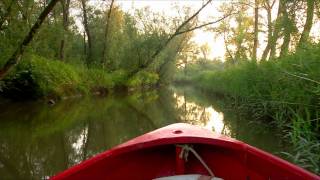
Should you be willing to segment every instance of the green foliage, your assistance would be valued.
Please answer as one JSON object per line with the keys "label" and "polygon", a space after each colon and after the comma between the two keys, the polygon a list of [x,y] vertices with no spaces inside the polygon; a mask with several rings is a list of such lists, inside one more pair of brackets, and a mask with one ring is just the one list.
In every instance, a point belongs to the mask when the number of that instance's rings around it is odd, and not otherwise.
{"label": "green foliage", "polygon": [[[280,59],[273,60],[266,62],[262,62],[258,64],[254,62],[245,62],[241,64],[227,68],[223,71],[207,71],[200,73],[192,79],[195,84],[206,91],[227,95],[233,98],[235,105],[251,114],[258,119],[268,120],[272,123],[283,129],[287,136],[291,141],[296,149],[295,153],[299,153],[297,162],[302,166],[314,171],[318,172],[320,165],[310,161],[319,158],[320,150],[314,146],[314,142],[319,142],[320,122],[319,116],[320,108],[319,100],[320,96],[319,90],[320,86],[319,78],[320,80],[320,47],[314,47]],[[306,149],[311,148],[313,151],[300,151],[302,146],[308,146]],[[305,142],[300,146],[301,140]]]}
{"label": "green foliage", "polygon": [[[292,110],[293,117],[291,119],[292,123],[288,125],[289,130],[287,130],[287,136],[291,141],[293,145],[293,152],[289,153],[287,152],[283,152],[287,157],[289,159],[293,162],[304,168],[309,169],[313,171],[318,174],[320,173],[320,155],[319,157],[320,152],[320,148],[319,133],[319,129],[320,123],[319,118],[313,119],[309,108],[305,108],[305,116],[303,116],[301,112]],[[316,117],[319,117],[319,112],[320,111],[316,112]],[[282,119],[277,119],[280,120]]]}
{"label": "green foliage", "polygon": [[0,81],[0,93],[4,96],[11,98],[20,100],[23,99],[35,99],[40,97],[61,98],[71,96],[88,94],[92,93],[104,93],[110,91],[115,87],[127,87],[132,89],[147,88],[154,86],[159,81],[159,76],[153,72],[141,71],[131,78],[128,78],[128,72],[124,70],[118,70],[110,73],[100,68],[88,68],[80,65],[68,64],[55,60],[51,60],[38,56],[29,56],[18,65],[14,72],[11,73],[4,81]]}
{"label": "green foliage", "polygon": [[84,77],[83,80],[82,84],[85,88],[86,89],[96,88],[103,89],[110,89],[114,87],[115,85],[115,83],[111,74],[105,73],[107,72],[102,69],[89,69],[85,68],[80,71],[81,76]]}
{"label": "green foliage", "polygon": [[67,64],[60,61],[46,59],[38,56],[31,56],[26,59],[20,64],[18,66],[15,71],[10,74],[2,83],[2,94],[11,98],[35,98],[45,96],[56,98],[60,98],[66,96],[73,96],[77,94],[87,94],[96,88],[111,89],[114,85],[112,78],[112,76],[101,69],[89,69],[79,66]]}
{"label": "green foliage", "polygon": [[[90,65],[94,67],[103,65],[107,71],[119,71],[117,70],[133,71],[139,68],[148,61],[161,44],[165,42],[169,36],[169,32],[167,32],[168,26],[172,26],[172,20],[160,14],[154,13],[149,10],[138,10],[132,15],[124,12],[118,7],[114,7],[112,11],[111,22],[110,28],[107,37],[106,57],[102,60],[103,49],[103,45],[105,38],[105,24],[107,17],[107,13],[99,12],[92,14],[89,20],[89,24],[91,32],[93,35],[93,57],[90,63]],[[170,47],[163,50],[163,52],[157,59],[157,61],[149,71],[154,71],[166,61],[174,60],[178,53],[177,48],[181,41],[181,39],[177,38],[170,43]],[[145,28],[141,28],[142,25]]]}
{"label": "green foliage", "polygon": [[254,33],[254,19],[249,11],[251,11],[250,7],[244,4],[242,0],[235,0],[240,4],[236,6],[233,4],[228,3],[224,3],[219,7],[219,11],[225,14],[229,14],[232,9],[237,11],[236,15],[229,17],[222,21],[218,26],[211,29],[214,33],[215,31],[216,38],[220,37],[224,37],[226,51],[225,54],[225,58],[229,64],[233,64],[238,63],[251,57],[252,57],[252,53]]}
{"label": "green foliage", "polygon": [[79,86],[81,79],[79,75],[72,66],[66,65],[58,61],[52,61],[36,56],[35,56],[30,59],[30,62],[22,63],[21,69],[29,69],[30,72],[33,79],[39,86],[39,90],[43,95],[48,94],[60,94],[67,90],[72,91],[77,90],[73,88]]}
{"label": "green foliage", "polygon": [[319,154],[320,144],[319,140],[315,139],[311,140],[304,139],[303,137],[299,137],[298,141],[294,144],[294,151],[293,153],[283,152],[284,155],[293,162],[306,169],[309,169],[318,174],[320,173],[320,168],[319,161],[320,163],[320,158]]}
{"label": "green foliage", "polygon": [[128,72],[124,70],[118,70],[111,73],[111,74],[113,81],[116,86],[125,86],[126,83],[128,79]]}
{"label": "green foliage", "polygon": [[[180,15],[176,17],[168,17],[163,13],[156,13],[147,8],[130,13],[126,13],[117,5],[113,6],[107,33],[106,28],[108,9],[97,8],[88,2],[86,10],[87,24],[90,34],[82,34],[79,25],[75,23],[79,17],[67,12],[84,10],[78,6],[62,7],[62,3],[58,3],[46,19],[28,47],[25,53],[36,55],[33,57],[23,58],[24,62],[8,77],[2,86],[3,92],[9,92],[9,88],[13,92],[6,95],[11,97],[20,94],[22,99],[25,96],[34,98],[51,95],[56,96],[91,92],[93,86],[98,89],[110,89],[116,86],[127,86],[131,87],[144,86],[150,86],[157,83],[168,83],[175,71],[175,61],[179,52],[192,37],[192,33],[186,33],[175,38],[163,49],[161,47],[174,31],[177,26],[186,18]],[[3,66],[21,42],[43,9],[44,4],[27,0],[26,3],[13,3],[12,10],[9,17],[0,27],[0,47],[1,51],[0,62],[0,68]],[[127,77],[132,72],[137,72],[141,70],[145,70],[134,77]],[[161,49],[158,56],[154,58],[154,53]],[[28,88],[28,95],[20,90]],[[0,12],[5,11],[8,1]],[[58,58],[61,62],[51,60]],[[186,17],[190,12],[185,12]],[[145,67],[148,62],[152,63]],[[68,17],[63,16],[68,13]]]}
{"label": "green foliage", "polygon": [[194,81],[200,74],[209,74],[212,72],[222,71],[225,67],[225,63],[224,65],[221,61],[215,60],[212,61],[200,59],[201,60],[195,63],[187,64],[187,66],[183,68],[180,68],[174,76],[174,81],[178,83],[186,83]]}
{"label": "green foliage", "polygon": [[136,75],[129,79],[126,85],[130,88],[146,87],[150,87],[154,85],[158,82],[159,78],[159,76],[157,74],[148,72],[146,71],[140,71],[140,72],[136,74]]}

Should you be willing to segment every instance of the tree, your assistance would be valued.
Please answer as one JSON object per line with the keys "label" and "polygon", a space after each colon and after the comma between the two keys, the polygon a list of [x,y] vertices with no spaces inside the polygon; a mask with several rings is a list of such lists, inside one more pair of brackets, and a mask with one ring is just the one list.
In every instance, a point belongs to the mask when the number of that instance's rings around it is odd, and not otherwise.
{"label": "tree", "polygon": [[255,0],[254,15],[255,16],[254,23],[254,42],[252,55],[252,59],[255,60],[257,59],[257,54],[258,42],[259,24],[259,4],[258,0]]}
{"label": "tree", "polygon": [[293,33],[294,33],[298,31],[296,25],[295,27],[296,9],[297,4],[296,2],[290,3],[286,1],[284,4],[284,10],[282,26],[283,26],[283,42],[280,49],[280,57],[283,57],[287,55],[289,51],[289,47]]}
{"label": "tree", "polygon": [[210,48],[208,44],[206,43],[207,44],[202,44],[204,45],[200,46],[200,50],[203,56],[204,60],[207,60],[208,59],[208,55],[210,51]]}
{"label": "tree", "polygon": [[306,20],[303,31],[300,38],[297,49],[303,48],[308,41],[309,36],[313,23],[314,12],[315,4],[315,0],[307,0]]}
{"label": "tree", "polygon": [[63,19],[63,36],[61,40],[60,46],[59,57],[62,60],[64,60],[65,56],[65,50],[64,52],[66,41],[66,37],[68,32],[69,20],[69,12],[70,0],[61,0],[60,2],[62,6],[63,16],[62,15]]}
{"label": "tree", "polygon": [[45,8],[41,13],[27,35],[25,37],[21,44],[20,44],[12,55],[5,64],[0,70],[0,80],[2,80],[10,71],[15,65],[19,63],[26,48],[32,40],[34,36],[38,31],[47,16],[51,11],[59,0],[51,0]]}
{"label": "tree", "polygon": [[157,67],[156,73],[159,74],[160,80],[158,83],[162,83],[164,82],[166,83],[170,81],[170,77],[172,77],[176,67],[177,61],[181,61],[179,63],[184,66],[185,71],[188,64],[188,63],[194,61],[199,54],[199,52],[198,48],[194,42],[190,41],[193,36],[193,32],[188,32],[190,33],[185,33],[175,39],[175,41],[171,42],[166,49],[162,51],[160,56],[164,57]]}
{"label": "tree", "polygon": [[270,52],[269,60],[272,56],[274,56],[276,46],[276,42],[278,38],[279,28],[279,23],[282,10],[283,10],[282,3],[283,0],[279,0],[279,3],[277,16],[275,22],[272,22],[272,8],[273,8],[276,1],[274,0],[270,3],[269,0],[266,0],[264,3],[264,8],[266,9],[267,13],[267,17],[268,35],[267,44],[264,50],[262,55],[261,60],[266,60]]}
{"label": "tree", "polygon": [[82,9],[83,19],[83,23],[84,29],[86,33],[85,33],[87,37],[88,48],[86,52],[87,53],[86,56],[86,62],[88,66],[91,63],[92,59],[92,37],[88,23],[87,5],[87,0],[81,0]]}
{"label": "tree", "polygon": [[251,18],[246,15],[247,7],[243,6],[243,5],[239,7],[239,12],[236,16],[235,19],[237,23],[237,27],[235,28],[230,28],[233,32],[234,36],[232,40],[232,41],[236,48],[235,49],[235,54],[234,56],[236,61],[242,60],[248,58],[248,54],[250,57],[250,49],[252,49],[252,45],[253,33],[250,33],[250,30],[253,24],[253,22]]}
{"label": "tree", "polygon": [[235,64],[249,57],[252,57],[253,51],[254,29],[254,23],[253,18],[249,15],[248,10],[252,7],[250,4],[242,3],[242,1],[238,1],[231,4],[225,4],[220,7],[219,11],[224,14],[227,14],[234,9],[238,12],[234,16],[230,16],[223,21],[220,25],[211,30],[216,33],[216,37],[221,36],[224,38],[225,44],[226,53],[225,54],[226,60],[232,64]]}
{"label": "tree", "polygon": [[211,31],[215,32],[215,38],[222,36],[224,41],[225,51],[226,49],[225,56],[225,60],[228,61],[226,62],[231,61],[232,64],[235,64],[236,62],[236,61],[233,56],[233,54],[229,48],[230,43],[231,44],[230,40],[232,35],[231,36],[230,18],[227,18],[216,28],[211,29]]}
{"label": "tree", "polygon": [[154,62],[156,58],[169,44],[175,37],[185,33],[187,33],[203,27],[217,23],[234,14],[236,13],[232,12],[231,12],[223,17],[211,22],[205,23],[204,24],[189,28],[186,28],[186,27],[192,20],[196,18],[199,13],[213,0],[208,0],[205,4],[204,3],[200,9],[195,12],[195,13],[180,24],[174,32],[175,33],[171,34],[165,42],[160,44],[157,49],[147,61],[146,63],[142,64],[141,64],[139,68],[129,73],[129,76],[133,76],[134,75],[140,71],[144,69],[148,68],[148,66]]}
{"label": "tree", "polygon": [[103,44],[103,48],[101,64],[104,65],[107,61],[107,56],[106,58],[107,50],[108,37],[110,22],[111,24],[110,18],[111,20],[111,15],[114,2],[114,0],[111,0],[110,6],[108,11],[106,23],[105,28],[104,40]]}

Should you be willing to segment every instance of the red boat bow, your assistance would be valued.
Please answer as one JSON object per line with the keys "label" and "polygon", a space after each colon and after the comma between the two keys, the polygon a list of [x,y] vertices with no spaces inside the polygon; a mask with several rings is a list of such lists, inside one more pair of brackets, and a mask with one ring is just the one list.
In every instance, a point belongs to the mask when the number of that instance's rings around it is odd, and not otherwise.
{"label": "red boat bow", "polygon": [[[242,142],[212,132],[206,129],[182,123],[178,123],[164,127],[131,140],[100,154],[77,165],[51,178],[54,179],[129,179],[151,179],[184,174],[215,175],[226,180],[227,179],[316,179],[320,180],[320,177],[286,161],[272,155]],[[189,147],[195,154],[189,153],[187,160],[182,155],[183,147]]]}

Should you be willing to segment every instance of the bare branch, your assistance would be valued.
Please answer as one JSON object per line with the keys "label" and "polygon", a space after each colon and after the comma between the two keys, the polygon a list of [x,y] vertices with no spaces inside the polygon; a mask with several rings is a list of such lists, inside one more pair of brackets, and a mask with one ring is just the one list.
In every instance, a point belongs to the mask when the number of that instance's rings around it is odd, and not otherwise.
{"label": "bare branch", "polygon": [[217,23],[224,20],[225,19],[230,16],[235,14],[237,13],[232,13],[230,14],[229,14],[215,21],[210,22],[203,24],[199,26],[194,27],[190,29],[183,31],[177,32],[176,35],[178,35],[189,32],[193,31],[197,29],[199,29],[203,27]]}

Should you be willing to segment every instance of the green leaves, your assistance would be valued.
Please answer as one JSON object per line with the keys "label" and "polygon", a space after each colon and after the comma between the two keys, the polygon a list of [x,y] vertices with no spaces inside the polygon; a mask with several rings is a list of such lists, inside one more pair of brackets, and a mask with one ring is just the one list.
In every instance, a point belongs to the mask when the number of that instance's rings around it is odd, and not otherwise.
{"label": "green leaves", "polygon": [[127,85],[129,88],[133,88],[148,87],[154,86],[158,81],[159,80],[159,76],[157,74],[150,72],[145,71],[141,71],[136,74],[136,75],[132,77],[128,80]]}
{"label": "green leaves", "polygon": [[272,121],[278,127],[284,129],[284,133],[291,142],[295,149],[292,154],[287,154],[292,160],[298,164],[315,172],[319,172],[320,167],[319,160],[319,142],[320,120],[319,116],[320,106],[320,87],[319,83],[320,77],[320,63],[319,59],[320,51],[319,47],[315,46],[304,51],[300,51],[293,55],[278,59],[275,61],[262,62],[258,64],[254,62],[247,62],[227,68],[221,71],[213,70],[200,73],[196,70],[189,74],[195,76],[198,74],[197,78],[190,80],[197,86],[209,92],[214,93],[223,94],[233,98],[237,105],[257,119]]}

